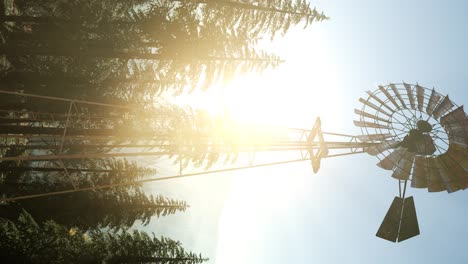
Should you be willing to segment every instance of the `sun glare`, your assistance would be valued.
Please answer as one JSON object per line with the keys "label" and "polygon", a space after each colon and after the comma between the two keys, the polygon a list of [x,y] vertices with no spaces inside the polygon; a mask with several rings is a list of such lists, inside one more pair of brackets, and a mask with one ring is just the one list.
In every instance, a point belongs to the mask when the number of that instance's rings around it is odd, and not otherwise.
{"label": "sun glare", "polygon": [[[318,115],[326,119],[338,121],[343,107],[339,102],[346,99],[346,94],[337,87],[343,87],[339,82],[337,69],[333,55],[321,32],[314,28],[304,36],[304,32],[291,32],[286,39],[275,41],[274,47],[270,42],[271,49],[284,58],[286,62],[275,69],[269,70],[260,75],[254,73],[238,78],[222,89],[217,89],[216,94],[210,95],[210,101],[207,105],[216,105],[238,120],[259,125],[309,128]],[[257,234],[256,238],[251,236],[253,243],[247,243],[245,257],[251,257],[250,248],[255,244],[255,240],[259,240],[257,244],[262,245],[262,227],[265,222],[271,221],[271,215],[295,202],[291,199],[307,192],[304,175],[309,176],[310,166],[278,166],[274,171],[266,169],[259,169],[250,175],[246,172],[242,177],[234,178],[234,185],[228,201],[225,205],[221,220],[217,259],[229,263],[230,253],[229,248],[236,247],[245,242],[244,233]],[[254,218],[244,218],[240,216],[254,214]],[[288,175],[287,180],[281,176]],[[259,199],[260,188],[262,195]],[[302,168],[307,171],[298,171]],[[264,211],[259,210],[260,206]]]}
{"label": "sun glare", "polygon": [[261,74],[251,73],[240,76],[224,87],[216,87],[205,92],[197,92],[187,96],[177,98],[179,104],[188,104],[196,108],[202,108],[216,116],[227,114],[237,121],[257,124],[255,125],[309,127],[316,116],[331,115],[337,110],[335,105],[332,109],[329,102],[338,98],[337,90],[339,86],[337,78],[337,71],[332,54],[326,44],[321,41],[321,31],[313,30],[304,38],[303,32],[291,32],[288,38],[276,40],[274,45],[269,42],[264,44],[265,48],[277,53],[286,61],[275,69],[269,69]]}

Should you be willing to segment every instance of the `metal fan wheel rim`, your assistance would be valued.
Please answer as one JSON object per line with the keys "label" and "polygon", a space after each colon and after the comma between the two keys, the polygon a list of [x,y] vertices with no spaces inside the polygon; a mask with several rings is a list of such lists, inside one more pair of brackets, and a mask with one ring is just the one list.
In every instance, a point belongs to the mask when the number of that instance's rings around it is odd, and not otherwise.
{"label": "metal fan wheel rim", "polygon": [[[467,150],[468,126],[468,120],[462,106],[457,105],[447,96],[442,95],[433,89],[429,89],[416,84],[408,84],[403,82],[379,87],[373,92],[368,92],[367,99],[359,98],[362,105],[361,110],[355,109],[356,113],[359,117],[359,121],[355,121],[355,125],[361,128],[362,135],[359,139],[365,142],[379,143],[378,146],[365,150],[370,154],[379,157],[378,167],[393,171],[392,177],[401,180],[410,180],[413,188],[427,188],[430,192],[443,191],[454,192],[468,187],[468,154]],[[431,139],[436,151],[431,153]],[[420,128],[416,124],[420,119],[428,123],[420,122]],[[418,142],[419,146],[413,148],[414,142]],[[401,128],[406,126],[406,130]],[[430,129],[427,124],[431,125]]]}

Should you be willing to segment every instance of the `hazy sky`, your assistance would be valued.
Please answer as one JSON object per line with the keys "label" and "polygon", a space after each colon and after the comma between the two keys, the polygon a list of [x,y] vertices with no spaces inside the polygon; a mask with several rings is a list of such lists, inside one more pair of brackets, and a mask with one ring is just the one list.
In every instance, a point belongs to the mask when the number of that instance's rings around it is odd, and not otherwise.
{"label": "hazy sky", "polygon": [[[147,229],[181,240],[186,246],[211,258],[210,263],[228,264],[233,263],[403,263],[466,263],[468,235],[467,221],[468,211],[468,192],[460,191],[452,194],[442,193],[429,193],[425,190],[409,189],[408,195],[414,196],[421,235],[401,243],[394,244],[374,236],[394,196],[398,194],[397,181],[390,177],[391,172],[380,169],[375,164],[379,161],[374,157],[362,154],[353,156],[324,160],[320,172],[314,175],[308,162],[292,165],[235,172],[225,175],[214,175],[201,178],[154,184],[147,187],[175,198],[186,199],[192,206],[187,212],[152,222]],[[468,88],[465,80],[468,75],[468,28],[468,1],[341,0],[312,1],[332,19],[308,28],[293,30],[283,39],[274,43],[272,49],[287,60],[285,64],[252,83],[248,78],[233,84],[237,92],[227,92],[223,99],[241,117],[257,118],[264,116],[267,121],[308,128],[312,125],[316,116],[321,116],[323,130],[356,134],[361,131],[353,126],[353,109],[359,107],[358,100],[368,90],[374,90],[376,85],[402,81],[420,84],[447,95],[459,105],[468,104]],[[169,175],[174,171],[161,171]]]}

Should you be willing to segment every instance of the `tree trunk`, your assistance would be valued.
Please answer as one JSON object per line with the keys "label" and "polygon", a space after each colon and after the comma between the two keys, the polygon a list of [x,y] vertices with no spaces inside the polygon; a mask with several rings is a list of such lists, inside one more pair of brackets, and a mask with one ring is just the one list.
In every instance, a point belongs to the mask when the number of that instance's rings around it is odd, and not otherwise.
{"label": "tree trunk", "polygon": [[[27,23],[51,23],[55,24],[72,23],[72,20],[67,20],[54,17],[38,17],[26,16],[6,15],[1,15],[0,18],[0,22],[6,22]],[[76,21],[74,22],[78,22],[80,21]]]}
{"label": "tree trunk", "polygon": [[[167,144],[64,144],[62,149],[73,148],[93,149],[95,148],[99,149],[100,148],[112,148],[110,149],[119,148],[164,148],[171,147]],[[61,145],[27,145],[11,144],[9,145],[0,145],[0,149],[7,149],[13,147],[25,149],[60,149]]]}
{"label": "tree trunk", "polygon": [[[149,131],[150,132],[145,132],[133,130],[129,130],[105,129],[84,129],[68,128],[66,132],[66,136],[105,136],[103,137],[110,136],[125,136],[138,138],[139,137],[166,136],[167,134],[162,135]],[[13,125],[0,125],[0,134],[18,134],[41,135],[63,135],[64,131],[64,128],[46,127],[36,127]]]}
{"label": "tree trunk", "polygon": [[[198,0],[197,2],[201,4],[217,4],[230,7],[251,10],[255,10],[259,11],[272,12],[284,14],[298,15],[303,16],[309,16],[312,14],[285,10],[272,7],[261,6],[252,4],[237,2],[239,1],[219,0]],[[173,1],[180,2],[192,2],[194,1],[186,0],[175,0]]]}
{"label": "tree trunk", "polygon": [[272,59],[267,58],[245,57],[233,57],[211,56],[198,56],[195,54],[193,56],[168,55],[160,54],[145,53],[130,51],[116,51],[105,49],[76,49],[64,47],[51,49],[51,48],[36,47],[20,48],[13,46],[0,46],[0,54],[12,56],[37,55],[50,56],[84,57],[91,58],[101,57],[108,58],[114,58],[127,60],[134,59],[150,60],[171,61],[182,61],[186,62],[199,61],[238,61],[261,62],[273,62]]}
{"label": "tree trunk", "polygon": [[131,256],[120,256],[118,257],[114,257],[109,260],[109,263],[113,264],[134,263],[166,263],[170,261],[177,262],[186,261],[188,262],[193,261],[190,263],[196,263],[197,259],[201,263],[200,259],[192,258],[180,258],[158,257],[153,257]]}
{"label": "tree trunk", "polygon": [[[39,167],[23,166],[19,166],[17,167],[8,167],[1,170],[3,171],[24,172],[29,171],[50,172],[62,172],[66,170],[63,168],[57,167]],[[135,170],[125,170],[107,169],[103,169],[75,168],[65,168],[69,172],[84,172],[101,173],[116,172],[121,173],[134,172],[138,173],[145,172],[147,171]]]}

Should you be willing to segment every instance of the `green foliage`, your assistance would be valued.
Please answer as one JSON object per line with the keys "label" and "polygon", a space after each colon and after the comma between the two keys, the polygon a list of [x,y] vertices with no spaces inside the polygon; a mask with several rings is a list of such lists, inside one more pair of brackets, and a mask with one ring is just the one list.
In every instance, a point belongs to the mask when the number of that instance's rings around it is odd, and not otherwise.
{"label": "green foliage", "polygon": [[111,231],[107,232],[97,229],[84,232],[75,228],[69,229],[50,220],[40,225],[24,211],[16,222],[0,219],[0,258],[7,263],[105,263],[137,263],[148,262],[181,264],[186,263],[201,263],[207,260],[203,257],[184,250],[180,243],[164,237],[158,238],[139,231]]}
{"label": "green foliage", "polygon": [[319,13],[315,8],[311,8],[309,2],[305,0],[263,0],[259,1],[247,0],[240,1],[208,0],[191,0],[196,3],[205,4],[207,8],[213,9],[217,12],[225,11],[225,17],[230,17],[229,25],[237,30],[244,30],[248,32],[250,37],[256,38],[264,35],[269,36],[273,39],[279,31],[284,36],[291,26],[297,25],[301,23],[306,27],[315,21],[320,22],[329,18],[322,13]]}
{"label": "green foliage", "polygon": [[[266,67],[278,65],[281,61],[277,56],[256,50],[253,39],[258,38],[248,33],[249,27],[240,28],[231,26],[232,22],[223,10],[208,9],[189,2],[177,3],[173,1],[151,1],[146,8],[128,5],[124,8],[109,8],[107,12],[102,11],[105,4],[96,6],[96,1],[85,1],[79,5],[73,1],[65,3],[53,1],[41,7],[28,1],[23,1],[31,5],[19,5],[23,11],[21,15],[5,17],[6,22],[3,32],[6,43],[0,49],[0,53],[5,54],[12,67],[0,77],[0,81],[8,83],[10,89],[30,89],[26,81],[40,81],[42,88],[55,95],[64,96],[64,92],[58,88],[72,85],[67,94],[73,96],[110,96],[128,99],[129,93],[134,97],[154,96],[168,89],[177,93],[199,89],[206,89],[215,84],[228,81],[234,76],[247,71],[263,71]],[[67,12],[66,4],[71,10],[76,6],[76,12]],[[16,74],[27,78],[15,78]],[[67,80],[78,80],[70,84]],[[52,8],[54,2],[58,7]]]}
{"label": "green foliage", "polygon": [[102,186],[125,183],[125,186],[103,189],[97,189],[93,191],[72,193],[55,196],[49,196],[32,199],[20,200],[0,205],[0,217],[11,219],[16,219],[22,209],[26,209],[38,221],[43,222],[51,219],[69,227],[76,226],[85,229],[100,227],[121,228],[130,227],[138,220],[147,225],[153,216],[164,216],[181,211],[185,211],[188,206],[185,202],[171,199],[159,195],[155,197],[145,195],[137,184],[126,184],[150,175],[154,175],[155,171],[151,169],[141,168],[134,163],[124,160],[108,159],[106,160],[94,160],[83,163],[75,162],[65,162],[69,170],[69,177],[64,177],[64,171],[59,167],[50,167],[46,170],[40,170],[41,167],[28,167],[29,172],[18,170],[11,170],[16,180],[8,182],[4,180],[0,182],[0,189],[4,190],[4,194],[10,197],[31,194],[73,189],[72,181],[77,188]]}

